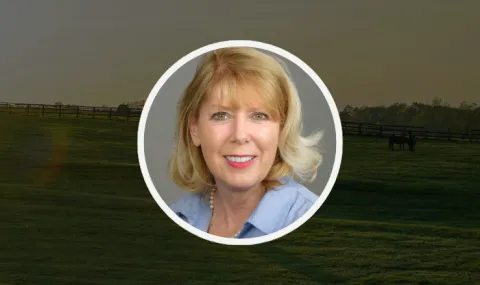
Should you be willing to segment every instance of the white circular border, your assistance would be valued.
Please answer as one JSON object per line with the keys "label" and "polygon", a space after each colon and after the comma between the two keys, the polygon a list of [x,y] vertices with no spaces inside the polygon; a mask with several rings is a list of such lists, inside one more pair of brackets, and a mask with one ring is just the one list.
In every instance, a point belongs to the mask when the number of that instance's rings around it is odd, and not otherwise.
{"label": "white circular border", "polygon": [[[227,245],[253,245],[268,242],[279,238],[295,230],[309,220],[322,205],[330,193],[334,185],[338,175],[341,163],[343,152],[343,136],[340,117],[335,103],[328,89],[319,77],[307,64],[297,57],[289,52],[278,47],[258,41],[242,40],[228,40],[207,45],[189,53],[173,64],[161,77],[154,86],[145,102],[139,123],[138,135],[137,139],[138,145],[138,154],[141,171],[147,186],[154,199],[163,211],[175,222],[184,229],[197,236],[206,240],[217,243]],[[175,214],[160,196],[153,183],[148,170],[145,158],[144,143],[144,136],[147,118],[153,102],[161,88],[172,75],[181,67],[193,59],[204,54],[219,49],[228,47],[251,47],[266,50],[280,55],[294,63],[310,76],[322,92],[330,108],[333,118],[336,136],[336,149],[334,162],[332,171],[324,190],[314,204],[304,215],[288,226],[278,231],[271,234],[259,237],[242,239],[226,238],[213,235],[200,230],[190,225]]]}

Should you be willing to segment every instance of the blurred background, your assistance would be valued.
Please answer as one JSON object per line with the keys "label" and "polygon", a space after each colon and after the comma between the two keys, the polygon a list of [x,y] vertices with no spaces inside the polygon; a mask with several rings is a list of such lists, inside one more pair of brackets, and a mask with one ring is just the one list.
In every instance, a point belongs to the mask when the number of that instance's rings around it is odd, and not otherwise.
{"label": "blurred background", "polygon": [[[480,69],[479,1],[298,1],[141,1],[4,1],[0,4],[0,284],[423,284],[479,284],[480,213],[478,209],[480,173],[480,113],[477,80]],[[327,85],[341,114],[345,138],[342,166],[335,187],[325,203],[315,216],[294,232],[274,242],[251,247],[220,246],[194,237],[171,221],[156,204],[144,183],[138,164],[136,139],[139,115],[145,99],[161,75],[178,59],[203,45],[230,39],[256,40],[276,45],[291,52],[309,64]]]}

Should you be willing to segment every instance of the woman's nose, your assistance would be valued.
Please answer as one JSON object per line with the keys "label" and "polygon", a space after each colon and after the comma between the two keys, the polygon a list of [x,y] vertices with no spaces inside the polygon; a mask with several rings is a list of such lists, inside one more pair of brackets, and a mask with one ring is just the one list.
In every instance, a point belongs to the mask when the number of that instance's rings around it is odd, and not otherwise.
{"label": "woman's nose", "polygon": [[236,116],[233,122],[233,126],[232,135],[233,141],[237,143],[244,143],[249,141],[250,137],[250,132],[247,119],[243,116]]}

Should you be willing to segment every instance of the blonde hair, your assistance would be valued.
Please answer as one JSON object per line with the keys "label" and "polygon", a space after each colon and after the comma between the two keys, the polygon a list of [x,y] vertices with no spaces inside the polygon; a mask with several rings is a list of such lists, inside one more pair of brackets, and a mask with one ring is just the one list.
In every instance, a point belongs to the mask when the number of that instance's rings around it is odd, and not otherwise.
{"label": "blonde hair", "polygon": [[192,80],[186,89],[179,103],[174,149],[169,162],[169,174],[175,184],[184,189],[193,192],[198,192],[209,189],[214,183],[214,179],[207,166],[200,148],[195,146],[191,138],[189,128],[191,120],[198,118],[200,108],[207,94],[219,94],[231,104],[237,106],[246,99],[235,96],[237,86],[245,84],[259,88],[263,92],[258,92],[261,101],[271,113],[272,117],[280,122],[281,129],[280,133],[276,160],[262,184],[268,190],[281,185],[280,178],[290,175],[296,180],[302,182],[312,182],[316,177],[318,168],[322,161],[323,157],[317,147],[317,143],[321,139],[323,132],[317,132],[307,137],[302,136],[302,110],[297,91],[289,76],[288,69],[282,61],[253,48],[243,47],[219,49],[207,54],[200,63]]}

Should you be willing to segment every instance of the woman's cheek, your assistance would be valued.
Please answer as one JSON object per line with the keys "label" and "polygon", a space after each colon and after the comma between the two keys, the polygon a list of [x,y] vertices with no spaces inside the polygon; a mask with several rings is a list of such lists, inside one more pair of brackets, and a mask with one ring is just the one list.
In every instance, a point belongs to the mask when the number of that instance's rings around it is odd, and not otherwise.
{"label": "woman's cheek", "polygon": [[271,143],[276,140],[278,139],[279,132],[279,128],[275,125],[273,125],[267,124],[269,125],[264,125],[255,130],[254,135],[258,139],[263,141],[267,141]]}

